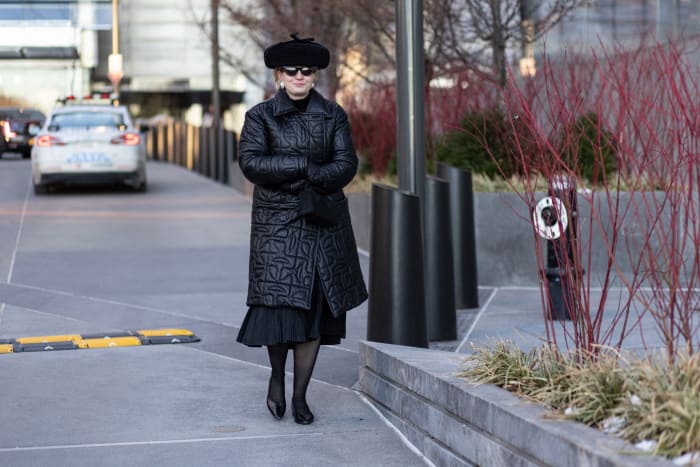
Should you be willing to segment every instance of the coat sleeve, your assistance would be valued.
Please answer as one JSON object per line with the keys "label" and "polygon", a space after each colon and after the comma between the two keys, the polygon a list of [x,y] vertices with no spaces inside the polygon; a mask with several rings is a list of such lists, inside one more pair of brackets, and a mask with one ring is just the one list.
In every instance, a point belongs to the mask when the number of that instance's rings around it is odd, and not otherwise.
{"label": "coat sleeve", "polygon": [[320,164],[309,161],[307,174],[309,182],[326,192],[330,193],[341,190],[353,179],[357,171],[358,161],[352,140],[350,127],[346,113],[340,106],[336,105],[334,115],[334,130],[331,147],[332,153],[330,161]]}
{"label": "coat sleeve", "polygon": [[271,154],[264,121],[258,106],[246,113],[239,143],[239,167],[246,178],[254,184],[265,186],[269,186],[295,182],[306,178],[308,158],[303,156],[293,155]]}

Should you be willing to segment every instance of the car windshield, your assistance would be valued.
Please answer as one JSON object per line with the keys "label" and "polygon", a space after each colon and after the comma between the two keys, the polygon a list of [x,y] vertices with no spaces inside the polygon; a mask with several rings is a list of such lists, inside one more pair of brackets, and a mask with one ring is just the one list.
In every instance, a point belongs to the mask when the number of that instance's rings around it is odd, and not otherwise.
{"label": "car windshield", "polygon": [[12,120],[9,122],[11,130],[17,132],[24,132],[27,126],[27,121],[22,121]]}
{"label": "car windshield", "polygon": [[27,120],[32,120],[43,121],[45,117],[42,113],[36,110],[30,109],[0,109],[0,120],[10,120],[14,119]]}
{"label": "car windshield", "polygon": [[122,114],[118,112],[112,112],[76,111],[57,114],[52,117],[50,126],[57,128],[86,128],[105,127],[122,128],[126,125]]}

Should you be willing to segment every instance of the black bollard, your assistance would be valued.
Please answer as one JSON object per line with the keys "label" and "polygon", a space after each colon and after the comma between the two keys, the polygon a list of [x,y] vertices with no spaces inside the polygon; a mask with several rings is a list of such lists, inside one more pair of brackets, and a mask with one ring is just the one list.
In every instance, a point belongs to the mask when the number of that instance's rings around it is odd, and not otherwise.
{"label": "black bollard", "polygon": [[[575,179],[563,176],[557,176],[550,179],[549,188],[550,196],[554,199],[558,199],[563,207],[562,212],[557,212],[556,203],[552,203],[553,209],[544,208],[541,213],[543,224],[564,229],[556,238],[547,239],[545,277],[547,281],[548,291],[548,318],[555,320],[572,320],[576,306],[576,293],[571,280],[576,273],[573,267],[574,245],[577,234],[577,204],[576,183]],[[566,221],[565,225],[558,216],[566,216]]]}
{"label": "black bollard", "polygon": [[426,316],[429,341],[453,340],[457,339],[457,332],[452,245],[450,229],[449,184],[444,180],[434,177],[427,177],[425,187],[425,229],[425,272]]}
{"label": "black bollard", "polygon": [[441,163],[437,163],[437,176],[449,182],[450,202],[451,232],[453,250],[454,264],[455,304],[458,309],[479,307],[477,265],[474,214],[474,206],[471,173],[467,171]]}
{"label": "black bollard", "polygon": [[374,184],[372,188],[372,220],[370,246],[370,294],[368,303],[367,340],[372,341],[418,347],[428,347],[425,304],[423,249],[423,238],[421,222],[421,202],[419,197],[411,193],[387,186]]}
{"label": "black bollard", "polygon": [[547,289],[548,293],[547,302],[547,318],[551,320],[565,321],[572,319],[571,308],[570,304],[571,298],[571,288],[568,284],[567,278],[557,269],[547,267],[545,274],[547,282]]}

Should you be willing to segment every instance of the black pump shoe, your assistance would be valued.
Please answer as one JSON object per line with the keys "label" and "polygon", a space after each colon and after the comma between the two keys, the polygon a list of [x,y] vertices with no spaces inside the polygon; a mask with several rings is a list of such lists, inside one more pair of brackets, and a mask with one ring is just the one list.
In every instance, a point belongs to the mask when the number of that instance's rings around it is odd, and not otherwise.
{"label": "black pump shoe", "polygon": [[[273,391],[274,379],[271,377],[269,381],[268,391],[266,404],[270,412],[275,419],[280,420],[283,416],[286,410],[286,405],[284,387],[284,380],[282,380],[281,387],[274,389],[279,389],[279,391]],[[277,395],[281,394],[281,402],[276,401],[271,397],[271,393],[275,393]]]}
{"label": "black pump shoe", "polygon": [[280,403],[272,400],[268,395],[267,402],[267,406],[270,412],[275,419],[280,420],[283,416],[286,410],[286,404],[284,401]]}
{"label": "black pump shoe", "polygon": [[294,420],[297,424],[307,425],[314,422],[314,416],[310,409],[305,401],[298,401],[292,400],[292,412]]}

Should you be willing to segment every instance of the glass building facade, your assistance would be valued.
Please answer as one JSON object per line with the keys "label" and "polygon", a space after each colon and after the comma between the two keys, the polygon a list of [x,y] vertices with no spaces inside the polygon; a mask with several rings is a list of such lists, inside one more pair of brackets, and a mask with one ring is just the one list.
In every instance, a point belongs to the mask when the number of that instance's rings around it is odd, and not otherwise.
{"label": "glass building facade", "polygon": [[[93,29],[110,29],[112,12],[111,5],[111,0],[95,0],[91,2],[62,1],[50,0],[31,0],[29,1],[0,1],[0,28],[4,23],[28,23],[32,25],[54,23],[87,26]],[[91,4],[90,13],[88,17],[78,5],[87,3]]]}
{"label": "glass building facade", "polygon": [[111,28],[112,1],[108,0],[79,1],[39,0],[10,1],[0,0],[0,95],[13,99],[25,106],[37,108],[45,112],[49,110],[57,99],[70,95],[82,95],[90,90],[92,70],[99,64],[98,33],[108,33]]}
{"label": "glass building facade", "polygon": [[572,48],[583,50],[602,45],[620,44],[626,47],[639,46],[642,40],[664,41],[700,35],[700,1],[694,0],[592,0],[576,9],[557,25],[538,43],[537,52],[541,53],[545,48],[549,54]]}

